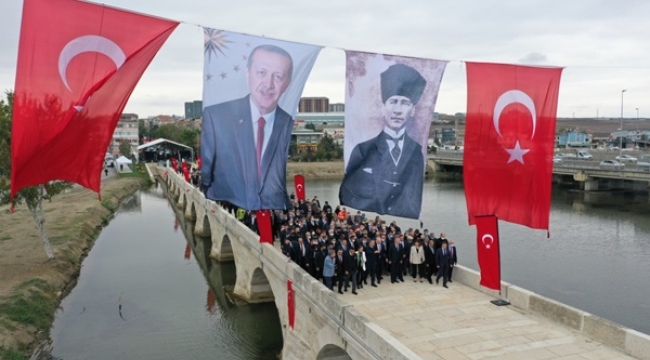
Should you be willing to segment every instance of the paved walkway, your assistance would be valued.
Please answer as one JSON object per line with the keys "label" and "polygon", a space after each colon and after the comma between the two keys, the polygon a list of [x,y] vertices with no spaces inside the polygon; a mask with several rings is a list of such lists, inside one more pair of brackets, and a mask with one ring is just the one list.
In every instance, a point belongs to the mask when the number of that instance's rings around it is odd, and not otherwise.
{"label": "paved walkway", "polygon": [[409,275],[404,283],[392,284],[386,276],[378,288],[366,286],[356,296],[348,292],[341,296],[372,321],[381,326],[425,360],[446,359],[450,360],[463,359],[560,359],[564,360],[633,359],[627,355],[589,339],[567,328],[536,315],[523,313],[511,306],[498,307],[490,303],[494,298],[456,282],[450,283],[448,289],[427,283],[414,283]]}

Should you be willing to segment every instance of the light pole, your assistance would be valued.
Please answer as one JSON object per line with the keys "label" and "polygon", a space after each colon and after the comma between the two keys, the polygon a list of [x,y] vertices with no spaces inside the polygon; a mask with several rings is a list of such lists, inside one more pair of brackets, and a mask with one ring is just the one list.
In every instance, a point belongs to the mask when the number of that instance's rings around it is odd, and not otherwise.
{"label": "light pole", "polygon": [[[623,119],[624,99],[624,93],[628,90],[624,89],[621,92],[621,109],[620,128],[621,132],[623,132]],[[623,138],[622,136],[620,137],[619,156],[622,155],[622,142]]]}

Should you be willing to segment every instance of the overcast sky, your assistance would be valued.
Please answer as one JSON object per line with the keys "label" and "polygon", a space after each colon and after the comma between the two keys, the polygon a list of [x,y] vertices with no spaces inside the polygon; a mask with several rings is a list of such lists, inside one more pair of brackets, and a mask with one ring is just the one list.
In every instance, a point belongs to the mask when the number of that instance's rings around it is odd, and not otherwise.
{"label": "overcast sky", "polygon": [[[561,84],[558,113],[560,117],[591,117],[595,116],[620,117],[621,89],[627,89],[624,100],[625,117],[636,117],[636,107],[641,118],[650,116],[650,4],[648,0],[497,0],[464,1],[436,0],[382,1],[376,0],[241,0],[237,1],[191,0],[103,0],[105,4],[135,11],[215,28],[326,46],[316,63],[302,96],[326,96],[333,102],[342,102],[344,98],[345,62],[343,49],[449,60],[438,98],[437,111],[445,113],[466,112],[466,80],[463,60],[542,65],[565,66]],[[200,99],[202,94],[203,34],[198,26],[181,24],[165,44],[144,75],[132,95],[125,111],[138,113],[141,117],[160,114],[183,114],[185,101]],[[0,14],[0,89],[12,89],[14,85],[22,0],[4,0]]]}

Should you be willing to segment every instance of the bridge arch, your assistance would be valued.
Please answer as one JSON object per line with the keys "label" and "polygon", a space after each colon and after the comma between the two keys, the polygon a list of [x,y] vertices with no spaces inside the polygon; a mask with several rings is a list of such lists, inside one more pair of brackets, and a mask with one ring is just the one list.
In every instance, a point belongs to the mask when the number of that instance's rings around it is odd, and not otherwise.
{"label": "bridge arch", "polygon": [[340,347],[332,344],[327,344],[320,350],[316,358],[318,360],[350,360],[352,359],[346,351]]}
{"label": "bridge arch", "polygon": [[258,267],[253,271],[251,276],[250,283],[250,293],[252,296],[251,300],[255,302],[256,301],[274,301],[275,297],[269,281],[267,277],[262,268]]}

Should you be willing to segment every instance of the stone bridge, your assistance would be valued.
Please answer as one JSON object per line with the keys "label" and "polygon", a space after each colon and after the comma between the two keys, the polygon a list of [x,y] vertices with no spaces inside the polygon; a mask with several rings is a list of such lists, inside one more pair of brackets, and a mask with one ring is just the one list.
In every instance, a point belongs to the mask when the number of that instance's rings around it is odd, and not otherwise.
{"label": "stone bridge", "polygon": [[[281,324],[284,343],[282,359],[384,359],[401,360],[421,358],[383,329],[358,312],[352,305],[340,299],[336,295],[294,263],[289,261],[280,251],[269,244],[259,244],[259,236],[214,202],[206,199],[203,194],[170,169],[157,167],[154,172],[165,181],[169,192],[178,209],[183,212],[186,220],[195,221],[194,230],[195,235],[211,238],[211,249],[204,249],[209,256],[221,262],[234,261],[236,266],[236,277],[234,292],[236,296],[250,303],[275,302]],[[292,281],[295,303],[295,322],[293,330],[288,325],[288,281]]]}

